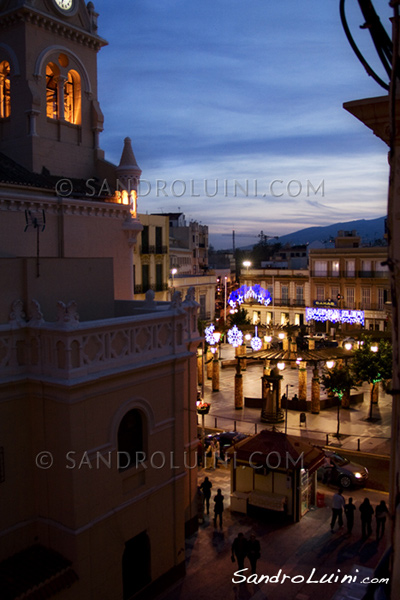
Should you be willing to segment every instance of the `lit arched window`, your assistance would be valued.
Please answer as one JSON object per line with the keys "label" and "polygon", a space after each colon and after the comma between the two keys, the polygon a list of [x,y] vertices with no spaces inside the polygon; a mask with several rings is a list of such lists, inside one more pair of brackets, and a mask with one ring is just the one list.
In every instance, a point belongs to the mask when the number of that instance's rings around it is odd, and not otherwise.
{"label": "lit arched window", "polygon": [[128,468],[133,467],[144,460],[144,446],[143,423],[142,413],[139,410],[133,409],[126,414],[121,421],[118,431],[118,442],[119,462],[119,466],[120,470],[124,470]]}
{"label": "lit arched window", "polygon": [[9,117],[11,112],[10,85],[10,64],[6,61],[0,62],[0,118],[5,118]]}
{"label": "lit arched window", "polygon": [[64,117],[67,122],[75,124],[81,124],[81,79],[78,73],[74,70],[70,70],[64,85]]}
{"label": "lit arched window", "polygon": [[46,113],[48,118],[54,119],[58,119],[59,94],[58,91],[59,73],[59,68],[53,63],[49,63],[46,67]]}

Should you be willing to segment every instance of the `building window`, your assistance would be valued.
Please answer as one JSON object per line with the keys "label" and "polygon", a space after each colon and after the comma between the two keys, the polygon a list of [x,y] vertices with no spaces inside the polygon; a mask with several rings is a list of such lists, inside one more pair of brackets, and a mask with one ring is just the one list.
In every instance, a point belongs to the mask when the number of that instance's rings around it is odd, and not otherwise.
{"label": "building window", "polygon": [[149,252],[149,227],[145,224],[141,233],[141,253],[144,254],[148,254]]}
{"label": "building window", "polygon": [[142,265],[142,293],[146,293],[150,287],[149,269],[149,265]]}
{"label": "building window", "polygon": [[296,286],[296,304],[299,306],[303,306],[304,304],[304,290],[303,286]]}
{"label": "building window", "polygon": [[199,306],[200,304],[199,313],[199,317],[201,320],[205,320],[207,319],[206,308],[206,295],[202,294],[200,294],[199,299]]}
{"label": "building window", "polygon": [[289,303],[289,289],[287,285],[282,285],[281,288],[281,297],[282,305],[288,305]]}
{"label": "building window", "polygon": [[126,542],[122,560],[123,599],[128,600],[134,596],[138,592],[151,582],[151,553],[150,540],[146,531],[144,531]]}
{"label": "building window", "polygon": [[315,261],[314,266],[315,264],[315,276],[319,277],[326,276],[327,276],[327,261]]}
{"label": "building window", "polygon": [[163,291],[163,265],[161,264],[156,264],[156,291]]}
{"label": "building window", "polygon": [[122,471],[135,466],[144,459],[144,446],[143,423],[142,416],[138,409],[133,409],[126,414],[121,421],[118,431],[118,442],[119,462],[119,470]]}
{"label": "building window", "polygon": [[355,289],[351,287],[352,288],[346,288],[346,308],[353,309],[355,308]]}
{"label": "building window", "polygon": [[49,63],[46,67],[46,114],[48,118],[53,119],[58,119],[58,115],[59,95],[58,88],[59,78],[60,72],[58,67],[53,63]]}
{"label": "building window", "polygon": [[369,309],[371,305],[371,289],[369,288],[362,288],[362,309]]}
{"label": "building window", "polygon": [[325,299],[325,290],[324,286],[316,286],[316,300],[319,301],[324,301]]}
{"label": "building window", "polygon": [[331,268],[331,273],[332,277],[339,277],[340,273],[339,268],[339,261],[332,261]]}
{"label": "building window", "polygon": [[378,308],[379,310],[383,310],[386,298],[386,294],[384,293],[387,291],[382,288],[378,288]]}
{"label": "building window", "polygon": [[64,85],[64,117],[67,122],[77,125],[81,123],[81,79],[79,75],[75,70],[70,70]]}
{"label": "building window", "polygon": [[330,297],[331,299],[336,301],[339,294],[340,294],[339,287],[331,287],[331,295]]}
{"label": "building window", "polygon": [[156,254],[162,254],[162,249],[163,251],[162,244],[162,228],[157,226],[156,225],[155,232]]}
{"label": "building window", "polygon": [[8,118],[11,113],[11,107],[10,84],[10,64],[6,61],[0,62],[0,118]]}
{"label": "building window", "polygon": [[347,260],[346,263],[346,276],[349,277],[355,277],[355,260]]}

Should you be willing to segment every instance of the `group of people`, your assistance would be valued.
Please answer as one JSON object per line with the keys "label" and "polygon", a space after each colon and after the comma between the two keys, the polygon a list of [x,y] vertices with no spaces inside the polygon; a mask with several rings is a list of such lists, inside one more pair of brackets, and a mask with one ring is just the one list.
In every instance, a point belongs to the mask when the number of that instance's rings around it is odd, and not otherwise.
{"label": "group of people", "polygon": [[238,570],[244,569],[244,562],[246,557],[248,557],[251,566],[252,574],[256,574],[256,565],[257,561],[260,557],[260,543],[256,538],[255,534],[251,532],[250,538],[247,540],[242,532],[240,532],[233,542],[231,549],[231,558],[233,563],[236,558],[238,565]]}
{"label": "group of people", "polygon": [[218,440],[211,439],[211,440],[207,447],[204,447],[200,437],[198,440],[197,457],[197,463],[199,467],[203,466],[208,469],[212,469],[220,467],[218,463],[221,458],[220,444]]}
{"label": "group of people", "polygon": [[[208,516],[210,513],[210,504],[212,483],[207,476],[206,476],[201,484],[197,489],[198,507],[198,517],[204,520],[204,511],[206,510]],[[222,494],[221,489],[217,489],[217,493],[214,497],[214,526],[217,527],[217,520],[218,518],[220,527],[222,529],[224,505],[224,497]]]}
{"label": "group of people", "polygon": [[[359,510],[361,514],[362,538],[365,539],[372,534],[372,519],[375,514],[376,526],[376,538],[377,542],[384,534],[386,519],[389,515],[389,512],[385,502],[382,500],[374,509],[371,504],[368,498],[365,498],[363,502],[359,505]],[[343,512],[345,513],[348,533],[351,534],[354,524],[354,517],[356,509],[353,499],[350,497],[347,503],[344,500],[342,487],[334,495],[332,501],[332,508],[331,531],[333,534],[336,521],[337,519],[339,527],[343,527]]]}

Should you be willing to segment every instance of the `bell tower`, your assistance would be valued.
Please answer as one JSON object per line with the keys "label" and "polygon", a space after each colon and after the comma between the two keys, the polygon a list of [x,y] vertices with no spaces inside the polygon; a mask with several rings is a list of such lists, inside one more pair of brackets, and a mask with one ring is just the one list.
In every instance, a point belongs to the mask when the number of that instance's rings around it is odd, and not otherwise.
{"label": "bell tower", "polygon": [[99,135],[103,128],[103,116],[97,99],[97,52],[108,43],[97,34],[97,14],[91,1],[86,6],[84,0],[0,0],[0,151],[34,173],[46,173],[72,178],[101,177],[104,154],[99,145]]}

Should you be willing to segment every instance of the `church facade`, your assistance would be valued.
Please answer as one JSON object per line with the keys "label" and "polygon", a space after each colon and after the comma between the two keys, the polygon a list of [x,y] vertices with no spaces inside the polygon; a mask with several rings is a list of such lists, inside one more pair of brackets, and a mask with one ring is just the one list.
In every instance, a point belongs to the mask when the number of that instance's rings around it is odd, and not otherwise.
{"label": "church facade", "polygon": [[154,593],[184,573],[184,534],[197,526],[195,501],[197,433],[195,352],[200,340],[197,328],[198,307],[191,289],[183,299],[177,292],[170,302],[157,302],[151,289],[141,301],[134,301],[133,252],[142,226],[138,218],[137,191],[141,172],[128,137],[123,141],[120,165],[108,163],[98,143],[104,122],[97,95],[97,52],[107,44],[98,34],[97,15],[92,2],[80,0],[7,0],[0,2],[0,273],[2,285],[0,304],[0,596],[12,598],[36,593],[65,600],[124,600]]}

